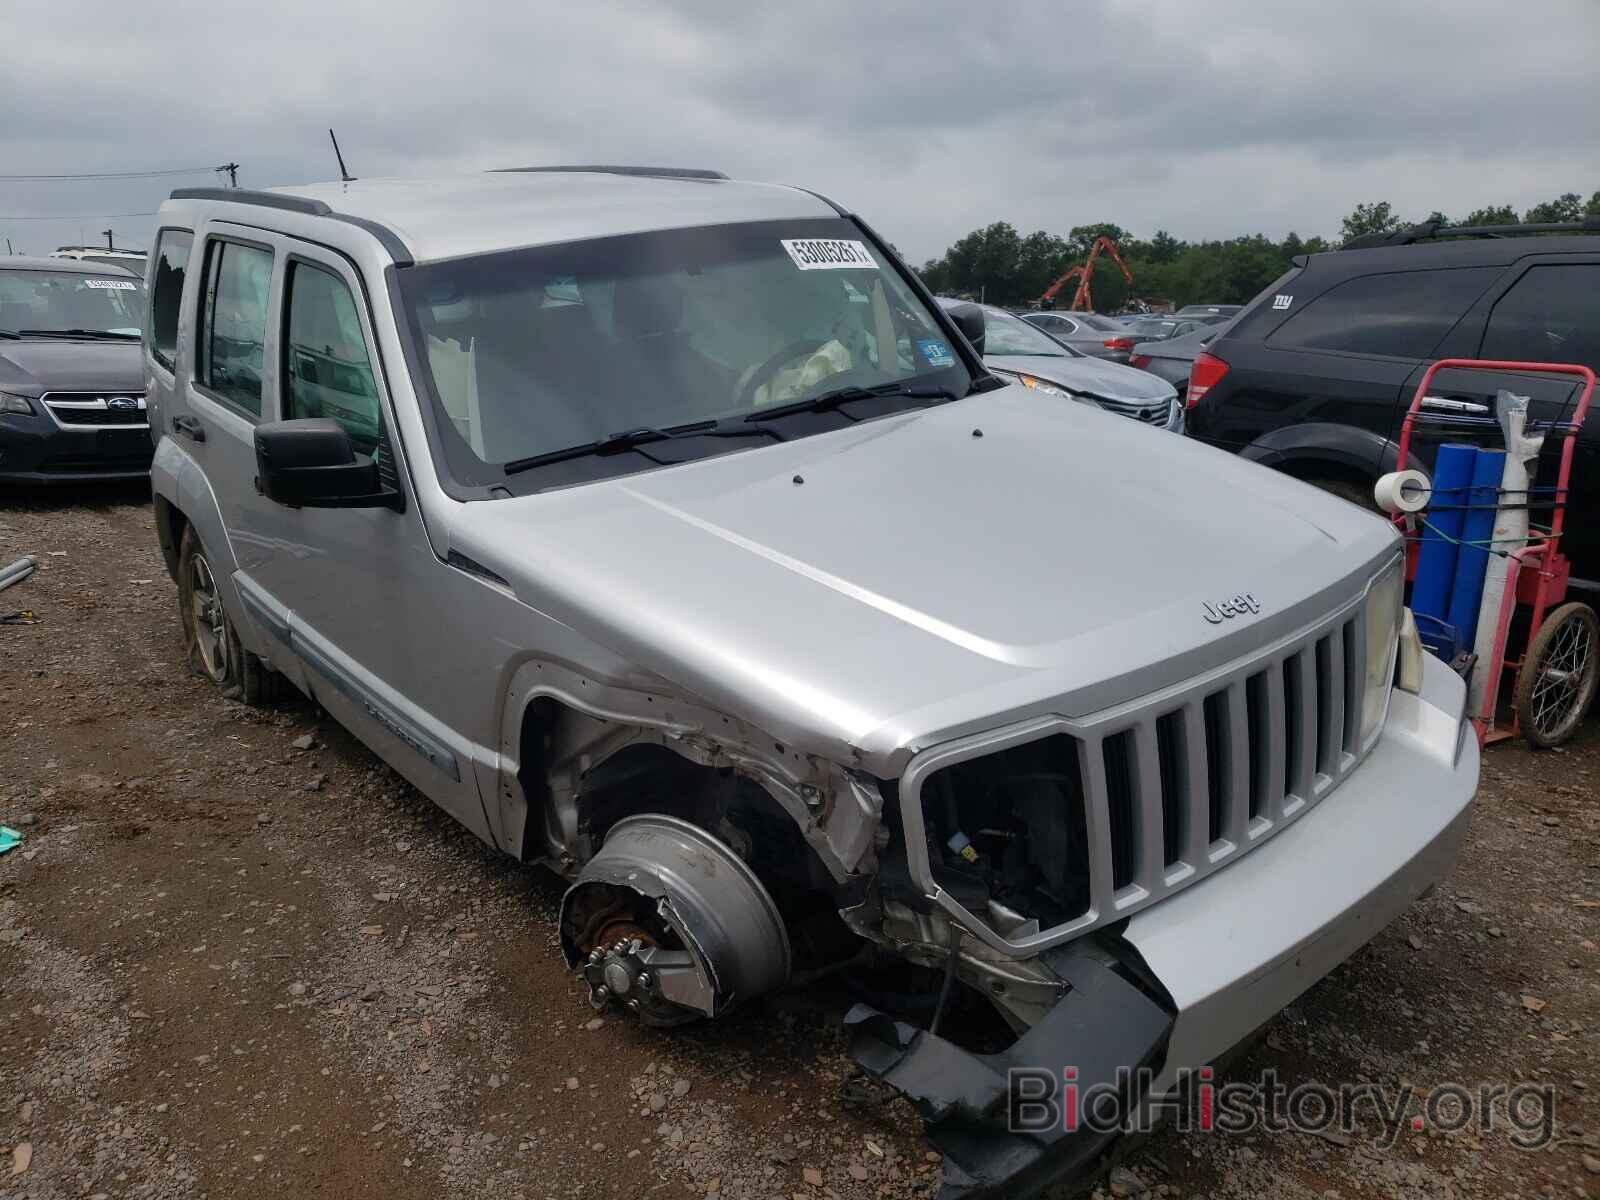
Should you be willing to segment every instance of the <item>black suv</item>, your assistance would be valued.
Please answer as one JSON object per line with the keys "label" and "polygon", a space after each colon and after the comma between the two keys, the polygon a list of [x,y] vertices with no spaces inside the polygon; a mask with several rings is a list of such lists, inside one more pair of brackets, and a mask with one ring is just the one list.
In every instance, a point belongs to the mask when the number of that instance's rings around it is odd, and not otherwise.
{"label": "black suv", "polygon": [[[1395,468],[1399,426],[1427,364],[1444,357],[1581,363],[1600,371],[1600,236],[1600,216],[1574,224],[1467,228],[1429,226],[1353,240],[1337,251],[1302,257],[1194,361],[1188,393],[1190,434],[1371,506],[1371,485],[1378,476]],[[1497,388],[1530,395],[1534,420],[1557,420],[1574,405],[1580,387],[1565,377],[1446,370],[1436,376],[1426,405],[1437,414],[1491,415]],[[1593,407],[1577,444],[1565,542],[1575,576],[1600,581],[1600,413]],[[1431,467],[1435,447],[1446,439],[1499,445],[1497,431],[1475,437],[1469,429],[1422,422],[1413,437],[1412,466]],[[1559,439],[1550,436],[1537,482],[1554,483]]]}

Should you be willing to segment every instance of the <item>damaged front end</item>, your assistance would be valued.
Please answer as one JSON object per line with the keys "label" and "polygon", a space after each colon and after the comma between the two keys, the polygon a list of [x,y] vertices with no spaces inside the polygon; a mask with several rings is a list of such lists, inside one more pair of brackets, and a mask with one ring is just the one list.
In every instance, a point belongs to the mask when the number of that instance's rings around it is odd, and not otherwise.
{"label": "damaged front end", "polygon": [[[1089,908],[1087,828],[1080,767],[1069,739],[1043,737],[932,773],[911,796],[919,812],[906,813],[906,781],[888,782],[818,759],[772,752],[773,740],[708,719],[675,701],[666,726],[546,711],[538,745],[524,743],[524,781],[540,766],[551,808],[542,827],[567,833],[556,843],[569,885],[560,908],[561,951],[597,1011],[622,1011],[655,1028],[715,1017],[779,989],[822,983],[853,1004],[846,1019],[857,1064],[916,1103],[945,1162],[945,1197],[1022,1194],[1097,1164],[1120,1130],[1068,1116],[1076,1095],[1110,1096],[1122,1111],[1135,1102],[1140,1070],[1160,1059],[1173,1020],[1169,1001],[1111,929],[1030,952],[1017,946],[1082,917]],[[955,898],[984,928],[954,918],[939,894]]]}

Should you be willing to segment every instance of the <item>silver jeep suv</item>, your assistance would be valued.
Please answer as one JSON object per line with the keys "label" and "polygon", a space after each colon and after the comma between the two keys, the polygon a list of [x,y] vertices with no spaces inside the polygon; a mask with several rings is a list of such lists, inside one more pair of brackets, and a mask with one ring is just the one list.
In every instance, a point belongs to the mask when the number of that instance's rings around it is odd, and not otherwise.
{"label": "silver jeep suv", "polygon": [[[566,877],[559,940],[595,1005],[672,1026],[838,971],[866,1000],[847,1015],[858,1062],[920,1103],[945,1161],[947,1195],[1019,1194],[1100,1161],[1112,1142],[1363,944],[1452,867],[1479,772],[1459,679],[1421,650],[1403,604],[1401,547],[1385,522],[1283,476],[1084,405],[1062,404],[989,374],[971,347],[982,313],[941,309],[880,236],[819,195],[695,171],[594,167],[326,184],[267,192],[180,190],[161,210],[151,310],[178,314],[145,337],[159,531],[195,668],[249,703],[291,681],[490,846]],[[1118,1101],[1117,1121],[1060,1119],[1091,1088]],[[1040,1100],[1039,1077],[1078,1084]]]}

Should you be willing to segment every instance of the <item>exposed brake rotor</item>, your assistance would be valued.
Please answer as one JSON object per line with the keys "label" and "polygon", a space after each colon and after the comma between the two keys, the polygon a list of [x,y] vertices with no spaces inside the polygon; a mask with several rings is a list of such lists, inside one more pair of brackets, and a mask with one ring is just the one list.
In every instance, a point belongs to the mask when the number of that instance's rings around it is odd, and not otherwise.
{"label": "exposed brake rotor", "polygon": [[727,845],[696,825],[665,815],[647,814],[624,819],[611,828],[605,843],[563,898],[560,926],[563,950],[568,962],[590,987],[590,1004],[598,1010],[620,1006],[650,1025],[671,1025],[720,1014],[736,1004],[782,984],[789,976],[790,948],[783,922],[770,895],[746,864]]}

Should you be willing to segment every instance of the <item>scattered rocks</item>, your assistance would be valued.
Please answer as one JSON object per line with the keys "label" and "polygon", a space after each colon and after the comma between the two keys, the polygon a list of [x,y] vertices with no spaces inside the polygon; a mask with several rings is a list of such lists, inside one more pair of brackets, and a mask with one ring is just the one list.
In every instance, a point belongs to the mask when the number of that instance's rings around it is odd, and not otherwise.
{"label": "scattered rocks", "polygon": [[317,741],[314,735],[308,733],[295,738],[291,743],[293,748],[300,751],[309,751],[316,747]]}

